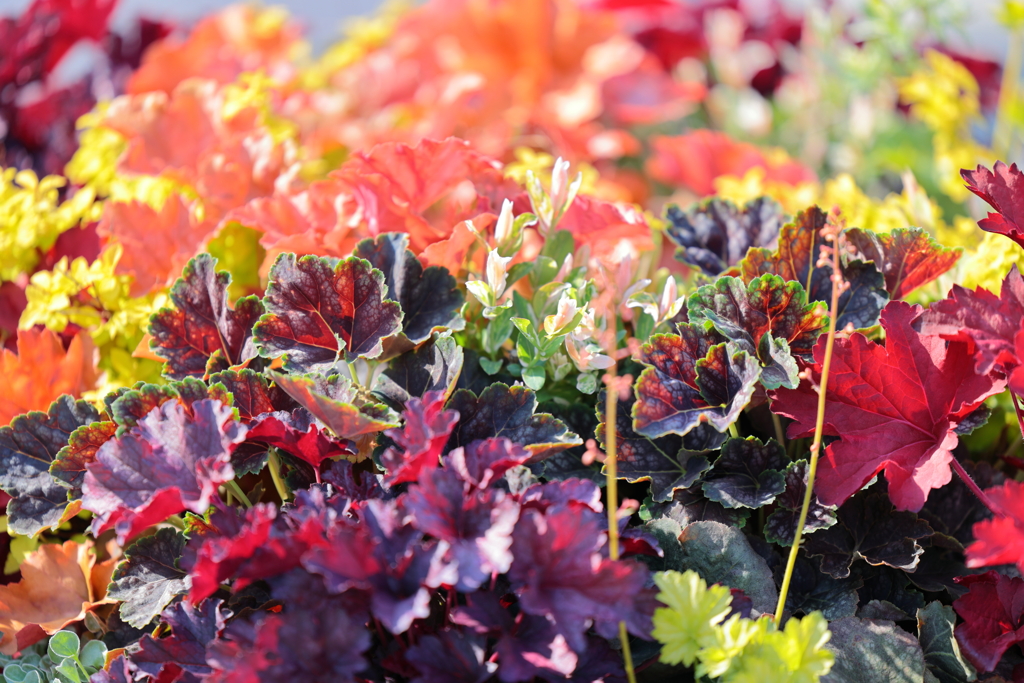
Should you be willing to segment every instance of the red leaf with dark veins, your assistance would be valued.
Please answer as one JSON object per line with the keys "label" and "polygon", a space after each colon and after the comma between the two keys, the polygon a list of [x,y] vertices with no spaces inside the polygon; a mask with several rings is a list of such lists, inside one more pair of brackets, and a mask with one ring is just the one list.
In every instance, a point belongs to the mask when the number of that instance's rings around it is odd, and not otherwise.
{"label": "red leaf with dark veins", "polygon": [[80,427],[70,434],[68,444],[59,451],[49,469],[51,476],[70,487],[72,499],[80,499],[87,465],[95,460],[95,455],[100,447],[115,436],[118,427],[113,421],[99,421]]}
{"label": "red leaf with dark veins", "polygon": [[[825,435],[840,436],[840,440],[829,445],[821,459],[815,488],[823,504],[840,505],[883,469],[889,484],[889,496],[899,510],[921,511],[929,491],[951,481],[950,459],[958,438],[954,430],[960,420],[987,398],[1003,390],[1005,382],[974,374],[966,344],[950,343],[915,332],[912,326],[922,308],[894,301],[884,309],[881,320],[886,333],[885,345],[877,344],[860,334],[835,341],[825,407]],[[795,420],[788,430],[791,439],[813,434],[819,393],[805,379],[797,389],[780,389],[772,394],[772,411]],[[818,384],[825,350],[824,339],[814,349],[814,385]]]}
{"label": "red leaf with dark veins", "polygon": [[916,324],[922,334],[939,336],[946,340],[967,342],[971,346],[976,365],[976,373],[984,375],[996,371],[1008,374],[1020,364],[1016,336],[1021,330],[1024,319],[1024,279],[1015,264],[1004,279],[998,296],[980,287],[972,291],[955,284],[947,298],[933,303],[920,317]]}
{"label": "red leaf with dark veins", "polygon": [[844,234],[848,244],[852,245],[864,260],[873,261],[884,276],[887,290],[892,300],[901,299],[920,287],[931,282],[952,268],[962,254],[962,248],[951,248],[942,246],[926,231],[920,228],[895,228],[887,234],[855,228],[847,229]]}
{"label": "red leaf with dark veins", "polygon": [[403,413],[404,423],[402,428],[388,430],[385,434],[396,442],[396,447],[389,448],[381,456],[381,464],[386,469],[385,482],[389,485],[417,480],[424,469],[432,469],[439,466],[440,457],[452,431],[459,420],[459,412],[444,409],[445,398],[442,392],[428,392],[422,399],[414,398],[409,400]]}
{"label": "red leaf with dark veins", "polygon": [[968,588],[969,592],[953,602],[953,608],[964,621],[955,628],[956,638],[966,658],[982,672],[993,671],[1005,652],[1014,644],[1024,642],[1024,579],[1006,577],[992,570],[983,574],[955,578],[957,583]]}
{"label": "red leaf with dark veins", "polygon": [[97,536],[109,529],[115,529],[121,545],[147,528],[185,510],[203,514],[216,494],[217,487],[235,477],[229,456],[234,447],[245,439],[247,428],[234,420],[232,410],[218,401],[206,399],[193,403],[191,413],[177,400],[167,401],[152,411],[127,433],[102,445],[96,453],[94,462],[88,464],[83,485],[83,507],[93,512],[92,533]]}
{"label": "red leaf with dark veins", "polygon": [[295,407],[295,403],[279,388],[270,384],[266,377],[250,369],[246,368],[239,371],[230,370],[213,374],[209,378],[210,385],[221,384],[231,393],[233,405],[239,410],[239,417],[244,422],[250,422],[262,414],[282,410],[289,410]]}
{"label": "red leaf with dark veins", "polygon": [[219,351],[230,367],[242,364],[258,356],[252,338],[252,327],[264,312],[263,304],[254,295],[237,300],[234,309],[228,304],[227,291],[231,276],[226,272],[216,272],[216,260],[208,254],[202,254],[189,261],[180,278],[174,284],[169,292],[173,307],[163,308],[153,315],[149,328],[152,339],[149,346],[156,354],[167,361],[163,374],[173,379],[204,376],[210,358]]}
{"label": "red leaf with dark veins", "polygon": [[378,403],[373,395],[363,391],[346,378],[335,374],[326,378],[321,375],[287,375],[272,373],[275,384],[341,438],[352,438],[381,431],[398,424],[398,415],[385,405]]}
{"label": "red leaf with dark veins", "polygon": [[280,256],[270,270],[270,281],[263,301],[268,311],[255,326],[254,333],[260,353],[269,358],[283,357],[285,369],[298,372],[325,371],[342,359],[350,362],[359,357],[375,359],[383,350],[382,340],[401,331],[402,312],[399,304],[385,297],[384,275],[364,259],[352,257],[339,261],[325,257],[309,256],[297,257],[287,253]]}
{"label": "red leaf with dark veins", "polygon": [[1008,167],[1004,162],[997,160],[992,171],[980,165],[973,171],[962,169],[960,174],[967,184],[967,188],[994,208],[996,213],[989,212],[987,218],[978,222],[980,228],[986,231],[1003,235],[1024,247],[1024,176],[1015,163]]}

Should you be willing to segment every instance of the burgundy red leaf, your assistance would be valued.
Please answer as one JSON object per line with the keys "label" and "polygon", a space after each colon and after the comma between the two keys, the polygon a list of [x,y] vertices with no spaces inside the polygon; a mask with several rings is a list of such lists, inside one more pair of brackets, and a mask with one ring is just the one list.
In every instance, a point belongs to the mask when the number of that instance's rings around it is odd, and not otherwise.
{"label": "burgundy red leaf", "polygon": [[979,221],[979,227],[986,231],[1004,235],[1019,245],[1024,247],[1024,176],[1015,163],[1008,167],[1003,161],[996,161],[992,171],[981,165],[973,171],[962,169],[961,176],[966,181],[968,189],[995,209],[995,213],[990,212],[986,218]]}

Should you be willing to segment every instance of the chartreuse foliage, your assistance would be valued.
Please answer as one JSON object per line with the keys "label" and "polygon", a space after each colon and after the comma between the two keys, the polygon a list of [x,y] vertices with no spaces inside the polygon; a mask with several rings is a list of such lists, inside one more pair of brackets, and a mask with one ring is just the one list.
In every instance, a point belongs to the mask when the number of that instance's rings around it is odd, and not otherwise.
{"label": "chartreuse foliage", "polygon": [[652,634],[662,645],[661,662],[695,665],[695,674],[726,683],[764,681],[796,682],[816,681],[831,670],[835,656],[824,647],[830,638],[827,623],[818,611],[801,618],[790,618],[783,629],[777,629],[771,618],[750,619],[732,611],[732,597],[728,588],[720,585],[709,586],[694,570],[683,572],[666,572],[656,575],[655,581],[660,591],[657,597],[667,607],[660,607],[654,612]]}

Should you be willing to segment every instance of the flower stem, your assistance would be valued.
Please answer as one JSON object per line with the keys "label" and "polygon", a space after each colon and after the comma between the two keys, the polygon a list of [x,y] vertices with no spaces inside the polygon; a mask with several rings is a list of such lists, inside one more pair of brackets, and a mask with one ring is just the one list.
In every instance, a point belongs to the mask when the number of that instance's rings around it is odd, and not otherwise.
{"label": "flower stem", "polygon": [[994,514],[998,516],[1004,516],[1006,513],[993,503],[964,469],[960,462],[954,456],[951,460],[951,466],[971,492]]}
{"label": "flower stem", "polygon": [[[618,390],[615,373],[615,364],[609,368],[607,378],[605,408],[606,412],[605,419],[605,449],[606,457],[605,464],[609,542],[609,555],[612,560],[618,560],[620,555],[618,527],[617,464],[617,412]],[[625,621],[619,621],[619,634],[628,683],[636,683],[635,675]]]}
{"label": "flower stem", "polygon": [[781,423],[781,419],[775,413],[771,413],[776,439],[783,451],[785,451],[787,447],[784,430]]}
{"label": "flower stem", "polygon": [[225,485],[230,492],[243,503],[246,508],[251,508],[252,504],[246,495],[240,487],[236,480],[229,480]]}
{"label": "flower stem", "polygon": [[282,503],[285,503],[290,497],[290,493],[287,486],[281,477],[280,466],[280,460],[275,450],[271,448],[269,455],[268,464],[273,482]]}
{"label": "flower stem", "polygon": [[[836,315],[843,282],[837,279],[833,280],[829,324],[825,351],[819,384],[819,392],[814,436],[810,450],[810,460],[806,487],[793,542],[788,558],[779,596],[775,617],[775,624],[781,624],[789,589],[794,571],[803,531],[811,502],[823,432],[828,380],[836,333]],[[833,274],[840,274],[840,258],[839,235],[837,231],[833,243]]]}

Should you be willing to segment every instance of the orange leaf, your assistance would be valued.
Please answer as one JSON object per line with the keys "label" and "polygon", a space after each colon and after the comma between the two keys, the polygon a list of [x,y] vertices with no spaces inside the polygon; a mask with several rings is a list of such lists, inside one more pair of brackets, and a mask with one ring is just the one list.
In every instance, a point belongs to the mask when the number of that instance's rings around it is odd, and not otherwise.
{"label": "orange leaf", "polygon": [[30,329],[18,331],[18,355],[5,348],[0,354],[0,377],[4,378],[5,389],[0,395],[0,425],[7,425],[13,417],[34,410],[46,410],[54,399],[63,394],[70,394],[76,397],[96,384],[96,372],[93,360],[93,346],[91,338],[85,333],[78,334],[72,341],[66,353],[58,335],[49,330],[38,331]]}
{"label": "orange leaf", "polygon": [[0,586],[0,629],[4,632],[0,643],[0,653],[11,654],[32,643],[24,641],[34,632],[50,634],[84,618],[86,613],[98,605],[115,602],[106,598],[106,589],[117,560],[113,558],[97,564],[91,541],[81,545],[73,541],[67,541],[63,545],[45,544],[26,557],[21,566],[22,579],[17,583]]}
{"label": "orange leaf", "polygon": [[118,241],[123,245],[124,251],[117,267],[118,272],[134,275],[135,280],[132,286],[132,296],[139,296],[168,285],[178,277],[190,258],[198,252],[216,227],[211,221],[198,222],[180,196],[172,195],[158,212],[146,204],[135,202],[128,203],[108,202],[97,230],[101,237]]}

